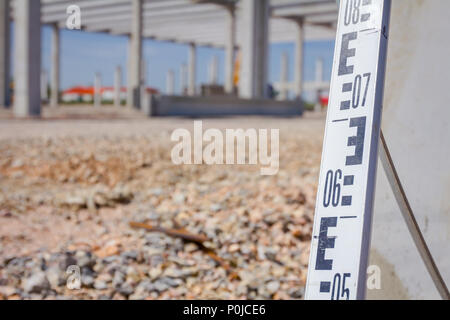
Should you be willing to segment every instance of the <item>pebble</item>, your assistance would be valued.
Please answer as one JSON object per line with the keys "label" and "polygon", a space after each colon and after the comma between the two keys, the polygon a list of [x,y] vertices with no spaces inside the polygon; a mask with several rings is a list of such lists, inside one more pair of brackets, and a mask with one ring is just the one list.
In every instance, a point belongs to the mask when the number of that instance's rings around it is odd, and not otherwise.
{"label": "pebble", "polygon": [[271,281],[266,285],[267,291],[271,294],[275,294],[280,288],[280,282],[278,281]]}
{"label": "pebble", "polygon": [[104,290],[108,288],[108,286],[106,282],[101,280],[97,280],[99,279],[95,280],[94,284],[94,288],[97,290]]}
{"label": "pebble", "polygon": [[49,282],[44,272],[36,272],[24,281],[23,288],[25,292],[30,294],[35,293],[37,294],[44,293],[49,290],[50,290],[51,287]]}

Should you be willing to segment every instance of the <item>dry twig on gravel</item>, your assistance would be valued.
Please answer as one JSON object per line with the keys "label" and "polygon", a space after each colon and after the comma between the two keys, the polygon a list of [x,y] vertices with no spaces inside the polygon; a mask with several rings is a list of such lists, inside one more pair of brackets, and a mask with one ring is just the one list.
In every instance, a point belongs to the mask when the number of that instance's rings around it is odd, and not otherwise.
{"label": "dry twig on gravel", "polygon": [[141,228],[146,230],[150,232],[160,232],[172,237],[179,238],[185,241],[190,242],[196,243],[200,248],[204,252],[212,259],[222,267],[225,269],[232,279],[237,279],[238,275],[234,272],[229,264],[223,259],[216,254],[212,249],[205,246],[204,243],[210,240],[207,237],[190,233],[184,229],[172,229],[155,226],[148,224],[136,222],[130,222],[129,225],[133,228]]}

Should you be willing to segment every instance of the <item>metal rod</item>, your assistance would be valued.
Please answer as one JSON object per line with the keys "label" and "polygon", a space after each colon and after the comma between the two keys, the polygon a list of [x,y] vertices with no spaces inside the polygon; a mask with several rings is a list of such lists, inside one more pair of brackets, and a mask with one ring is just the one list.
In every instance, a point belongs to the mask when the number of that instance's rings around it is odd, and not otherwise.
{"label": "metal rod", "polygon": [[384,137],[383,132],[381,132],[381,138],[382,146],[380,154],[380,157],[389,182],[406,223],[409,231],[412,237],[422,259],[439,293],[444,300],[450,300],[450,295],[447,287],[434,260],[418,225],[413,212],[401,183]]}

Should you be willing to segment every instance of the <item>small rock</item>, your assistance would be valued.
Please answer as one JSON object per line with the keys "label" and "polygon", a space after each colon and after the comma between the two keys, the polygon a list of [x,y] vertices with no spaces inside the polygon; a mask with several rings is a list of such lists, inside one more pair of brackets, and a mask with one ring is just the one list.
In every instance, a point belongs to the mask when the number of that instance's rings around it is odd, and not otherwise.
{"label": "small rock", "polygon": [[36,293],[38,294],[50,290],[50,284],[44,272],[36,272],[30,277],[25,280],[23,286],[24,291],[29,294]]}
{"label": "small rock", "polygon": [[177,204],[184,204],[186,200],[186,196],[183,194],[182,194],[178,193],[180,194],[175,194],[173,197],[173,201]]}
{"label": "small rock", "polygon": [[125,281],[125,275],[120,271],[116,271],[114,274],[114,276],[112,282],[113,286],[116,288],[120,287]]}
{"label": "small rock", "polygon": [[292,298],[297,299],[302,299],[304,296],[305,292],[305,288],[303,287],[299,288],[293,288],[289,289],[288,293]]}
{"label": "small rock", "polygon": [[81,281],[84,287],[88,288],[92,288],[94,285],[95,280],[93,276],[89,275],[84,275],[81,277]]}
{"label": "small rock", "polygon": [[213,204],[210,206],[210,210],[213,212],[217,212],[222,210],[222,206],[219,204]]}
{"label": "small rock", "polygon": [[120,294],[126,297],[130,296],[134,291],[132,286],[128,283],[123,283],[117,290]]}
{"label": "small rock", "polygon": [[120,249],[118,245],[113,244],[113,245],[106,246],[94,252],[100,258],[105,258],[117,255],[120,253]]}
{"label": "small rock", "polygon": [[197,244],[193,243],[188,243],[184,245],[184,251],[188,253],[191,253],[198,250],[199,249]]}
{"label": "small rock", "polygon": [[161,276],[163,272],[161,268],[157,267],[159,268],[153,268],[149,270],[148,274],[151,280],[155,280]]}
{"label": "small rock", "polygon": [[86,252],[82,251],[77,251],[75,255],[76,260],[76,264],[81,268],[87,267],[90,268],[94,266],[95,265],[95,261],[92,257],[91,253]]}
{"label": "small rock", "polygon": [[122,258],[134,261],[137,261],[139,257],[139,252],[135,250],[131,250],[133,251],[127,251],[122,253],[121,256]]}
{"label": "small rock", "polygon": [[16,289],[14,287],[6,286],[0,286],[0,296],[3,296],[7,298],[16,294]]}
{"label": "small rock", "polygon": [[156,290],[161,293],[162,292],[163,292],[169,289],[169,285],[166,282],[158,280],[159,281],[157,281],[153,284],[155,289]]}
{"label": "small rock", "polygon": [[279,290],[280,286],[280,282],[278,281],[270,281],[266,286],[267,290],[270,294],[274,294]]}
{"label": "small rock", "polygon": [[65,284],[65,280],[61,273],[59,268],[53,267],[50,268],[46,270],[46,275],[51,287],[55,289]]}
{"label": "small rock", "polygon": [[239,244],[235,243],[236,244],[231,244],[228,249],[229,252],[231,253],[235,253],[239,251],[240,249],[240,248]]}
{"label": "small rock", "polygon": [[106,290],[108,287],[107,283],[104,281],[100,280],[96,280],[94,283],[94,288],[97,290]]}

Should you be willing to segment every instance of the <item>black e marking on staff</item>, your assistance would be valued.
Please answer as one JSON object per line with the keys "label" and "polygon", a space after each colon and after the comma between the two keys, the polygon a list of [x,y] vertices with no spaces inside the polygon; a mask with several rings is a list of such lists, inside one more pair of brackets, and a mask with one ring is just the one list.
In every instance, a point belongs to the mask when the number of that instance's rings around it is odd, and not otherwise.
{"label": "black e marking on staff", "polygon": [[356,49],[354,48],[350,49],[349,47],[350,41],[355,40],[357,39],[358,33],[359,32],[353,32],[345,34],[342,37],[342,43],[340,57],[338,75],[339,76],[351,74],[353,73],[354,67],[353,65],[348,66],[347,63],[348,58],[353,57],[355,57],[356,53]]}
{"label": "black e marking on staff", "polygon": [[337,226],[337,217],[326,217],[322,218],[321,217],[319,236],[317,254],[315,270],[332,270],[332,266],[333,260],[325,259],[325,253],[326,249],[331,249],[335,247],[335,237],[328,237],[328,228]]}

